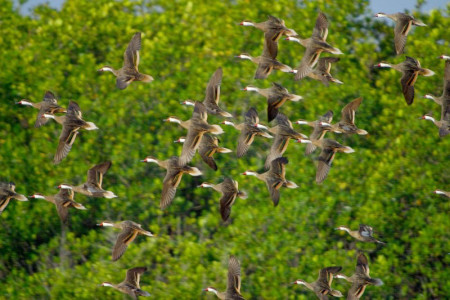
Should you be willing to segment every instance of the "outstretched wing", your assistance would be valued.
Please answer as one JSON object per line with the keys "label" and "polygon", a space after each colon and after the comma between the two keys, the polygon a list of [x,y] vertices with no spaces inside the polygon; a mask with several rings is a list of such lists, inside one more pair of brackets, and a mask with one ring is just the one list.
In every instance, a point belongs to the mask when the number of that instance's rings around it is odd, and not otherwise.
{"label": "outstretched wing", "polygon": [[99,187],[100,188],[102,187],[102,183],[103,177],[112,165],[111,161],[107,161],[102,163],[95,166],[88,170],[87,177],[87,181],[92,184]]}
{"label": "outstretched wing", "polygon": [[141,48],[141,34],[142,33],[138,32],[132,38],[127,47],[127,48],[124,53],[124,60],[123,67],[129,68],[133,69],[138,70],[139,60],[139,52]]}

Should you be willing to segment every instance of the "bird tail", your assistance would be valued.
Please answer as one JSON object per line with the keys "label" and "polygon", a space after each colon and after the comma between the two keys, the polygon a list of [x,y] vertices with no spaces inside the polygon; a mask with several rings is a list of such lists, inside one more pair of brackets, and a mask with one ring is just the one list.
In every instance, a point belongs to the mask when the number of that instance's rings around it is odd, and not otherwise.
{"label": "bird tail", "polygon": [[246,192],[242,191],[239,190],[238,192],[238,196],[239,198],[246,199],[248,196]]}
{"label": "bird tail", "polygon": [[340,55],[344,53],[339,49],[337,48],[333,48],[329,51],[333,54]]}
{"label": "bird tail", "polygon": [[432,76],[436,73],[435,72],[429,69],[423,68],[422,70],[421,68],[420,74],[424,76]]}
{"label": "bird tail", "polygon": [[140,232],[140,233],[147,236],[152,236],[150,237],[154,236],[151,232],[143,230]]}
{"label": "bird tail", "polygon": [[87,208],[81,204],[79,203],[74,203],[74,207],[77,209],[82,210],[87,210]]}
{"label": "bird tail", "polygon": [[303,99],[303,97],[298,95],[292,94],[290,94],[289,99],[291,101],[296,102]]}
{"label": "bird tail", "polygon": [[369,278],[371,279],[367,279],[367,283],[373,285],[378,286],[383,285],[383,281],[381,279],[375,278]]}
{"label": "bird tail", "polygon": [[263,132],[262,131],[261,136],[268,138],[273,138],[273,136],[265,132]]}
{"label": "bird tail", "polygon": [[278,69],[281,70],[283,72],[290,73],[292,70],[293,69],[289,66],[287,65],[283,65]]}
{"label": "bird tail", "polygon": [[233,151],[227,148],[222,147],[218,147],[216,151],[219,153],[229,153]]}
{"label": "bird tail", "polygon": [[289,188],[293,189],[298,187],[299,186],[295,183],[291,181],[286,181],[285,185],[288,189]]}
{"label": "bird tail", "polygon": [[140,74],[143,76],[139,79],[143,82],[150,82],[154,80],[155,79],[151,76],[146,74]]}
{"label": "bird tail", "polygon": [[356,151],[353,149],[353,148],[346,146],[343,151],[345,153],[352,153]]}
{"label": "bird tail", "polygon": [[217,135],[224,133],[223,129],[218,125],[211,125],[211,133]]}
{"label": "bird tail", "polygon": [[219,113],[222,117],[229,118],[233,118],[233,115],[232,114],[225,111],[220,111]]}
{"label": "bird tail", "polygon": [[86,127],[85,125],[84,129],[89,130],[96,130],[99,128],[92,122],[86,122]]}
{"label": "bird tail", "polygon": [[104,197],[109,199],[111,198],[115,198],[119,196],[115,195],[112,191],[107,191],[104,193]]}
{"label": "bird tail", "polygon": [[412,23],[413,25],[418,26],[427,26],[426,24],[419,20],[413,20]]}
{"label": "bird tail", "polygon": [[28,198],[25,196],[21,194],[15,194],[14,197],[14,199],[21,201],[28,201]]}
{"label": "bird tail", "polygon": [[194,167],[190,167],[190,168],[187,173],[191,175],[192,176],[198,176],[202,175],[202,173],[198,168]]}
{"label": "bird tail", "polygon": [[369,133],[367,131],[362,129],[358,129],[357,132],[358,135],[366,135]]}

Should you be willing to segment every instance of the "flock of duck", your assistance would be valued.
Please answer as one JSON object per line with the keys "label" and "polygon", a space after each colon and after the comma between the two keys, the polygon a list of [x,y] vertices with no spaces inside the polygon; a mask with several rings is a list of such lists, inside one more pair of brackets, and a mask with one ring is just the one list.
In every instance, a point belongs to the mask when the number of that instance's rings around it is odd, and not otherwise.
{"label": "flock of duck", "polygon": [[[265,163],[266,172],[244,171],[243,175],[253,176],[265,182],[274,206],[279,205],[281,188],[297,188],[297,184],[285,178],[285,168],[289,160],[283,156],[290,140],[307,144],[305,154],[310,155],[317,147],[321,149],[317,164],[316,183],[322,183],[327,177],[337,152],[353,153],[355,149],[323,136],[328,132],[364,135],[368,132],[355,126],[355,114],[363,99],[359,97],[343,107],[340,121],[332,125],[333,111],[328,111],[316,121],[297,120],[295,124],[312,126],[313,130],[309,137],[295,130],[287,116],[280,111],[285,102],[302,100],[301,96],[292,94],[280,84],[273,83],[270,88],[247,86],[243,90],[257,92],[267,99],[267,114],[268,122],[275,120],[276,125],[270,128],[260,123],[258,112],[253,107],[248,110],[240,125],[226,119],[220,123],[240,130],[236,153],[238,159],[246,154],[256,136],[274,139]],[[326,42],[329,24],[326,16],[320,11],[311,38],[301,39],[295,31],[286,27],[283,20],[270,15],[267,21],[259,23],[244,20],[240,25],[254,27],[264,32],[264,46],[262,54],[256,58],[244,53],[236,57],[250,60],[258,65],[254,79],[266,79],[273,70],[294,73],[296,81],[306,77],[321,81],[326,87],[330,83],[343,84],[330,74],[331,64],[340,60],[335,57],[319,57],[322,51],[338,55],[343,53]],[[184,121],[171,115],[164,121],[177,123],[187,131],[187,135],[175,141],[184,144],[180,155],[162,161],[149,155],[141,162],[154,163],[167,170],[163,183],[160,208],[165,210],[171,203],[184,173],[193,176],[203,175],[199,169],[188,165],[197,152],[205,163],[213,170],[219,169],[213,157],[215,153],[231,153],[230,149],[219,146],[217,135],[225,132],[218,124],[208,124],[208,114],[226,118],[234,117],[219,106],[220,88],[223,73],[221,68],[217,68],[206,87],[204,102],[186,100],[181,103],[194,107],[191,119]],[[34,127],[41,127],[51,118],[63,126],[53,163],[58,164],[67,157],[80,130],[97,130],[95,123],[84,121],[80,107],[76,102],[70,101],[67,110],[58,105],[55,95],[47,90],[42,102],[36,103],[23,99],[17,103],[39,109]],[[53,196],[36,193],[28,198],[43,199],[54,204],[63,225],[67,225],[69,208],[86,209],[81,203],[75,202],[74,193],[80,193],[90,197],[117,198],[113,192],[103,189],[102,185],[104,176],[112,165],[109,160],[88,169],[86,183],[76,186],[65,183],[58,185],[60,191]],[[318,279],[311,283],[297,279],[293,284],[304,285],[322,299],[327,299],[329,295],[337,297],[343,296],[341,292],[331,288],[332,278],[342,278],[352,283],[346,299],[360,299],[367,285],[381,285],[383,281],[370,277],[367,257],[362,253],[358,253],[355,272],[351,277],[340,273],[343,267],[337,266],[326,267],[320,270]],[[116,87],[123,90],[133,81],[151,82],[154,77],[138,72],[139,54],[141,46],[141,33],[135,33],[124,54],[123,68],[117,70],[105,65],[99,72],[111,71],[116,77]],[[401,80],[403,95],[408,105],[412,104],[414,97],[414,85],[418,75],[431,76],[435,72],[421,67],[418,60],[407,56],[404,62],[394,65],[383,62],[376,67],[390,67],[403,73]],[[154,236],[137,223],[127,220],[120,222],[103,221],[98,226],[110,226],[121,230],[112,251],[112,260],[116,261],[123,256],[128,246],[138,235]],[[238,181],[227,177],[220,183],[203,182],[199,187],[213,189],[223,194],[219,200],[221,217],[224,222],[229,220],[232,207],[237,198],[246,198],[247,194],[239,189]],[[442,107],[441,121],[436,121],[430,114],[422,117],[437,124],[441,138],[450,132],[450,56],[441,55],[442,59],[446,60],[443,95],[438,98],[428,94],[424,97],[432,99]],[[388,17],[396,22],[394,39],[396,54],[403,53],[407,36],[412,26],[427,26],[405,13],[390,14],[378,13],[375,17]],[[240,263],[235,256],[230,256],[226,291],[220,292],[211,286],[204,290],[215,293],[219,299],[244,299],[240,293],[241,279]],[[287,40],[296,42],[307,48],[298,67],[294,69],[277,61],[278,41],[284,35]],[[140,275],[146,271],[147,267],[138,267],[127,270],[125,281],[118,284],[105,282],[101,285],[112,287],[135,298],[150,295],[139,287]],[[14,183],[1,182],[0,187],[0,214],[12,199],[27,201],[27,197],[16,192]],[[345,226],[340,226],[335,229],[348,232],[351,237],[363,242],[384,243],[374,238],[372,226],[360,225],[359,229],[353,230]],[[450,197],[450,192],[436,189],[435,193]]]}

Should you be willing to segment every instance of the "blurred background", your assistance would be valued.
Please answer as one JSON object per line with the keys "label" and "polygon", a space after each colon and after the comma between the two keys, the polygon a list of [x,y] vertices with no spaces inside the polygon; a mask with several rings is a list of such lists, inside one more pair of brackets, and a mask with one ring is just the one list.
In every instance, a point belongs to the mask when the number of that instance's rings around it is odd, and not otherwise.
{"label": "blurred background", "polygon": [[[443,86],[444,62],[437,56],[449,53],[450,4],[446,1],[302,1],[164,1],[136,0],[104,1],[73,0],[53,2],[0,0],[0,157],[1,181],[15,181],[17,193],[28,195],[38,192],[47,195],[55,194],[60,183],[80,184],[85,181],[87,169],[109,159],[114,163],[104,179],[103,187],[120,196],[114,199],[90,198],[76,193],[75,200],[89,208],[84,211],[72,210],[69,230],[62,232],[55,206],[42,200],[12,201],[0,217],[0,299],[123,299],[127,297],[112,289],[97,286],[104,281],[118,283],[125,278],[126,269],[145,265],[150,269],[141,278],[141,287],[157,299],[215,299],[201,290],[209,285],[225,290],[228,258],[231,253],[239,258],[242,268],[242,295],[249,299],[313,299],[313,293],[302,286],[289,285],[296,279],[315,281],[320,268],[341,264],[344,274],[351,275],[355,268],[357,251],[363,251],[368,257],[372,276],[383,280],[384,286],[366,288],[364,299],[444,299],[450,294],[449,275],[449,200],[432,193],[436,188],[450,190],[450,137],[439,139],[437,127],[419,117],[428,112],[439,119],[440,107],[422,96],[427,93],[440,96]],[[370,133],[366,136],[326,135],[355,149],[355,153],[337,155],[328,178],[319,186],[315,182],[317,152],[311,158],[304,155],[304,145],[291,142],[285,156],[289,158],[285,177],[299,185],[298,189],[282,189],[279,207],[273,207],[265,184],[255,178],[239,175],[246,170],[262,171],[271,140],[257,138],[246,156],[237,160],[235,153],[215,155],[219,170],[215,173],[196,156],[192,163],[204,172],[202,177],[184,176],[172,205],[165,212],[158,209],[165,171],[154,164],[144,164],[139,161],[149,155],[162,159],[181,154],[182,145],[172,142],[187,133],[180,126],[161,121],[172,114],[184,120],[191,118],[192,109],[179,104],[186,99],[203,100],[205,87],[210,77],[218,67],[222,67],[221,106],[236,116],[236,123],[242,122],[244,113],[252,106],[258,110],[262,123],[267,125],[266,99],[255,93],[247,93],[239,90],[249,84],[264,88],[276,81],[305,100],[301,102],[284,104],[282,111],[293,121],[300,119],[314,120],[331,108],[337,122],[343,105],[360,96],[364,99],[357,113],[356,124]],[[257,56],[263,51],[263,33],[255,28],[238,26],[242,20],[265,21],[269,14],[281,18],[302,37],[310,37],[319,10],[323,11],[330,21],[328,42],[344,52],[331,73],[345,84],[327,87],[308,78],[295,83],[290,73],[274,72],[265,80],[253,80],[256,65],[233,57],[244,52]],[[101,129],[81,132],[67,158],[56,166],[52,163],[61,127],[52,121],[40,128],[34,128],[37,109],[13,104],[24,98],[40,102],[46,90],[52,90],[65,108],[72,99],[80,105],[84,119],[95,123]],[[417,79],[415,103],[406,106],[399,82],[401,74],[393,70],[375,70],[372,66],[381,61],[400,63],[405,55],[395,56],[392,20],[373,18],[375,12],[392,13],[405,10],[429,26],[412,28],[406,47],[406,54],[420,60],[422,66],[433,70],[437,75]],[[115,89],[115,76],[96,72],[103,65],[121,67],[125,48],[135,32],[143,32],[139,70],[156,78],[151,84],[133,83],[125,90]],[[119,261],[111,263],[111,251],[119,231],[95,226],[103,220],[134,220],[158,236],[154,238],[138,237]],[[234,178],[249,195],[248,199],[237,199],[232,209],[230,224],[222,224],[218,208],[220,194],[209,189],[195,188],[204,181],[219,183],[226,176]],[[373,226],[375,236],[388,244],[380,245],[357,242],[345,233],[334,229],[341,224],[357,230],[359,223]],[[278,60],[291,66],[298,66],[304,51],[303,46],[280,39]],[[222,146],[235,150],[239,132],[223,125],[225,132],[220,138]],[[343,280],[335,280],[332,287],[346,294],[351,284]],[[295,129],[309,135],[311,128],[294,125]],[[212,115],[208,122],[217,124],[223,120]]]}

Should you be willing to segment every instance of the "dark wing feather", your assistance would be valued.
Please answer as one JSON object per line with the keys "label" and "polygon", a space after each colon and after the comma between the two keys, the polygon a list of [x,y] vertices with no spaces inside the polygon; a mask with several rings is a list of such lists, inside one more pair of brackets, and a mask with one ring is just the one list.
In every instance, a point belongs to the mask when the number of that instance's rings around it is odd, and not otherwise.
{"label": "dark wing feather", "polygon": [[329,267],[321,269],[319,272],[319,274],[318,281],[330,287],[333,280],[333,275],[336,274],[342,270],[342,267],[340,266],[332,266],[334,267]]}
{"label": "dark wing feather", "polygon": [[233,204],[235,201],[237,194],[235,191],[225,191],[222,196],[220,200],[220,211],[222,219],[225,223],[229,218],[231,213],[231,208]]}
{"label": "dark wing feather", "polygon": [[335,155],[335,153],[331,148],[326,148],[321,150],[321,152],[318,159],[318,164],[316,176],[316,182],[319,183],[323,182],[326,178],[328,174],[331,167],[331,165]]}
{"label": "dark wing feather", "polygon": [[273,40],[274,33],[271,31],[264,34],[265,40],[264,38],[264,43],[263,54],[261,55],[268,57],[272,59],[276,59],[278,52],[278,45],[277,38],[282,35],[278,33],[278,36],[275,35],[276,40]]}
{"label": "dark wing feather", "polygon": [[70,101],[67,110],[66,117],[71,119],[73,118],[77,118],[81,119],[82,118],[82,114],[81,110],[79,106],[76,102],[72,101]]}
{"label": "dark wing feather", "polygon": [[40,127],[48,122],[48,119],[43,116],[44,113],[46,113],[46,108],[45,110],[44,105],[42,105],[36,117],[35,126],[35,128],[39,128]]}
{"label": "dark wing feather", "polygon": [[253,142],[256,134],[255,132],[249,130],[246,125],[244,129],[241,132],[238,140],[237,151],[237,157],[239,158],[245,155]]}
{"label": "dark wing feather", "polygon": [[315,27],[314,27],[312,36],[320,39],[324,41],[326,40],[328,33],[328,29],[329,23],[327,17],[321,12],[320,12],[316,20]]}
{"label": "dark wing feather", "polygon": [[360,282],[354,282],[348,292],[347,300],[358,300],[363,294],[365,290],[366,285]]}
{"label": "dark wing feather", "polygon": [[87,177],[87,182],[88,182],[92,184],[101,188],[102,184],[103,177],[107,172],[111,166],[112,165],[111,161],[107,161],[102,163],[95,166],[88,170]]}
{"label": "dark wing feather", "polygon": [[179,160],[180,166],[184,166],[192,160],[201,142],[204,132],[202,131],[196,130],[192,124],[192,122],[190,128],[189,126],[188,132],[185,143],[183,145],[182,152]]}
{"label": "dark wing feather", "polygon": [[346,105],[342,110],[342,117],[341,121],[345,122],[346,123],[354,124],[355,118],[355,113],[358,108],[360,105],[363,99],[362,97],[359,97]]}
{"label": "dark wing feather", "polygon": [[321,58],[318,60],[317,69],[323,72],[329,73],[331,68],[331,64],[339,61],[341,59],[337,57],[323,57],[325,58]]}
{"label": "dark wing feather", "polygon": [[222,68],[220,66],[211,77],[205,91],[205,97],[204,102],[211,105],[218,105],[220,97],[220,85],[222,80],[223,74]]}
{"label": "dark wing feather", "polygon": [[402,91],[405,99],[408,105],[412,105],[414,98],[414,84],[416,79],[418,75],[417,72],[411,71],[408,71],[404,72],[402,77],[401,79]]}
{"label": "dark wing feather", "polygon": [[263,79],[267,78],[270,73],[271,73],[273,69],[273,65],[269,63],[266,61],[261,61],[258,65],[254,78],[257,79]]}
{"label": "dark wing feather", "polygon": [[56,201],[55,203],[58,214],[61,220],[64,224],[67,224],[68,220],[68,206],[64,206],[62,202],[60,201]]}
{"label": "dark wing feather", "polygon": [[286,100],[286,98],[282,96],[273,94],[269,96],[267,102],[268,102],[268,106],[267,110],[268,114],[268,121],[270,122],[277,117],[277,116],[279,112],[278,108],[282,106]]}
{"label": "dark wing feather", "polygon": [[287,158],[285,157],[280,157],[278,158],[273,160],[271,163],[269,172],[274,175],[279,176],[284,179],[285,175],[285,165],[289,162]]}
{"label": "dark wing feather", "polygon": [[327,113],[320,117],[319,120],[324,122],[331,123],[333,119],[333,111],[329,110],[328,112],[327,110]]}
{"label": "dark wing feather", "polygon": [[359,254],[357,258],[356,273],[358,273],[364,276],[365,276],[369,277],[370,273],[367,257],[362,253],[360,254]]}
{"label": "dark wing feather", "polygon": [[116,78],[116,86],[117,88],[122,90],[128,87],[128,86],[134,79],[134,77],[129,75],[121,75]]}
{"label": "dark wing feather", "polygon": [[139,51],[141,48],[141,34],[142,33],[138,32],[132,38],[127,47],[127,48],[124,53],[124,60],[123,67],[128,68],[135,69],[137,70],[139,62]]}
{"label": "dark wing feather", "polygon": [[299,80],[303,78],[313,71],[313,66],[317,63],[320,53],[316,48],[312,46],[308,46],[305,51],[305,53],[301,61],[299,67],[295,70],[297,70],[297,72],[295,76],[295,80]]}
{"label": "dark wing feather", "polygon": [[58,164],[67,156],[70,151],[78,133],[78,131],[72,132],[67,126],[63,126],[59,141],[58,147],[54,158],[54,164]]}
{"label": "dark wing feather", "polygon": [[245,115],[245,121],[250,123],[252,124],[259,123],[259,119],[258,114],[255,108],[253,107],[251,107],[247,112]]}
{"label": "dark wing feather", "polygon": [[178,170],[168,170],[165,179],[164,177],[162,195],[160,204],[160,208],[163,209],[167,208],[172,202],[174,198],[176,193],[176,189],[180,181],[183,173]]}
{"label": "dark wing feather", "polygon": [[271,147],[270,152],[266,159],[265,165],[265,169],[269,169],[272,161],[277,158],[281,157],[283,154],[289,141],[289,138],[287,138],[281,135],[277,134],[276,133],[273,143]]}
{"label": "dark wing feather", "polygon": [[240,293],[241,281],[241,275],[240,264],[236,257],[234,256],[230,256],[229,260],[228,275],[227,288],[227,292],[230,291]]}
{"label": "dark wing feather", "polygon": [[397,55],[403,53],[405,45],[406,45],[407,37],[412,25],[412,20],[402,19],[401,19],[397,21],[394,31],[395,36],[394,37],[394,41]]}
{"label": "dark wing feather", "polygon": [[192,115],[192,118],[198,118],[204,121],[207,121],[207,111],[205,105],[202,103],[197,101],[195,102],[194,111]]}
{"label": "dark wing feather", "polygon": [[2,197],[0,194],[0,215],[3,212],[9,203],[10,199],[10,197]]}
{"label": "dark wing feather", "polygon": [[127,227],[122,230],[122,231],[117,237],[117,239],[113,249],[112,255],[112,259],[113,261],[117,261],[123,255],[126,250],[128,246],[128,244],[132,242],[136,236],[136,235],[135,231],[131,228]]}
{"label": "dark wing feather", "polygon": [[283,180],[282,182],[279,178],[270,179],[270,178],[266,180],[266,184],[272,200],[275,207],[276,206],[277,206],[279,202],[280,196],[280,192],[279,190],[283,184]]}
{"label": "dark wing feather", "polygon": [[139,281],[140,283],[140,275],[147,271],[147,267],[137,267],[127,270],[125,281],[125,282],[138,288],[140,288]]}

